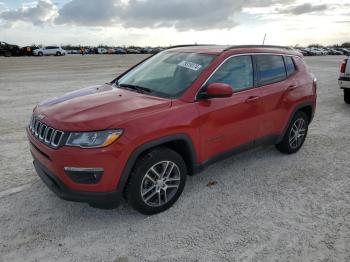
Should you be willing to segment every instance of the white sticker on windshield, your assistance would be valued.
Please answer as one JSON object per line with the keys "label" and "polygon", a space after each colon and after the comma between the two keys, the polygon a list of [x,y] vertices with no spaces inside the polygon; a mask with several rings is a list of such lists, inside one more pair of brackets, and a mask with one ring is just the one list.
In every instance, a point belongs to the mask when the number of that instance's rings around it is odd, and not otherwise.
{"label": "white sticker on windshield", "polygon": [[183,61],[179,63],[178,66],[184,67],[195,71],[199,70],[199,69],[203,66],[195,63],[194,63],[186,61]]}

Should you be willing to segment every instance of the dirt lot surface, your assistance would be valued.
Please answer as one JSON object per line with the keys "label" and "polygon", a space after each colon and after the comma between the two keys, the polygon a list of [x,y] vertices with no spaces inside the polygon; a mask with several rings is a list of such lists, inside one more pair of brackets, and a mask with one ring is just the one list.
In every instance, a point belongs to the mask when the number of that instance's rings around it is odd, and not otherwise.
{"label": "dirt lot surface", "polygon": [[[342,94],[337,85],[339,64],[343,57],[316,57],[306,58],[310,68],[318,78],[318,106],[316,115],[303,148],[295,155],[282,155],[272,147],[261,148],[238,155],[213,165],[199,175],[189,178],[183,194],[173,208],[163,213],[149,217],[137,213],[124,203],[116,210],[100,210],[92,208],[85,204],[67,202],[59,199],[40,181],[33,168],[24,130],[33,108],[39,101],[83,87],[106,82],[131,65],[142,59],[142,55],[119,56],[115,55],[88,56],[0,58],[0,257],[0,261],[269,261],[350,261],[350,106],[344,103]],[[212,187],[205,186],[211,181],[216,181]]]}

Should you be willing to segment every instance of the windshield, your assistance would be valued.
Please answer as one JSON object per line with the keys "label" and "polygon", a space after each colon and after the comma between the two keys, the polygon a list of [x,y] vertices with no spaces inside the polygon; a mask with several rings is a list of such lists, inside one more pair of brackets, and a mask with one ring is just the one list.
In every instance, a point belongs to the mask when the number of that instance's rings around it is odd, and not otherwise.
{"label": "windshield", "polygon": [[117,85],[121,88],[132,88],[139,91],[142,90],[152,95],[170,98],[178,97],[194,82],[207,66],[210,64],[214,57],[213,55],[194,53],[162,52],[152,57],[129,72],[119,79]]}

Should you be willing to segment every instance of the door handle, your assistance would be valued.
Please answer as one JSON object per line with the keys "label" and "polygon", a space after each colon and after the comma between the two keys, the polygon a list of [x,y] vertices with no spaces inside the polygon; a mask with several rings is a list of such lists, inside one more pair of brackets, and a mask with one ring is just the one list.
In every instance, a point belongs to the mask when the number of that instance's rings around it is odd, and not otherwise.
{"label": "door handle", "polygon": [[296,89],[297,87],[297,85],[290,85],[287,90],[290,91],[292,91]]}
{"label": "door handle", "polygon": [[258,101],[260,98],[261,97],[256,96],[252,96],[246,99],[246,103],[250,103]]}

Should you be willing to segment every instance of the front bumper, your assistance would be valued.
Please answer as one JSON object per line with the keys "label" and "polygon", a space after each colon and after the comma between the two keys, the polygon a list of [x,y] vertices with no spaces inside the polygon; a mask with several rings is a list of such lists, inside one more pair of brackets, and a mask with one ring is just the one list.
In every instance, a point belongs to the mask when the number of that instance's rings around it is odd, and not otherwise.
{"label": "front bumper", "polygon": [[92,204],[105,204],[112,203],[115,205],[120,202],[122,197],[122,193],[118,191],[102,193],[103,192],[83,192],[70,190],[61,180],[43,165],[33,156],[34,158],[33,164],[35,168],[38,175],[51,191],[52,191],[59,197],[65,200],[79,202],[86,202]]}
{"label": "front bumper", "polygon": [[[29,140],[30,150],[33,156],[37,172],[46,184],[60,197],[69,200],[87,202],[98,202],[106,200],[110,197],[112,202],[117,199],[113,197],[120,195],[115,191],[123,192],[126,181],[121,182],[123,175],[124,167],[128,159],[130,153],[125,147],[124,143],[114,143],[108,147],[96,149],[83,149],[75,147],[64,146],[56,149],[50,147],[38,140],[27,128],[27,135]],[[75,168],[79,170],[86,170],[100,168],[104,173],[94,181],[88,181],[74,178],[67,169],[67,167]],[[81,175],[76,172],[73,172],[75,176]],[[82,172],[82,177],[89,174]],[[96,201],[93,200],[96,196]]]}

